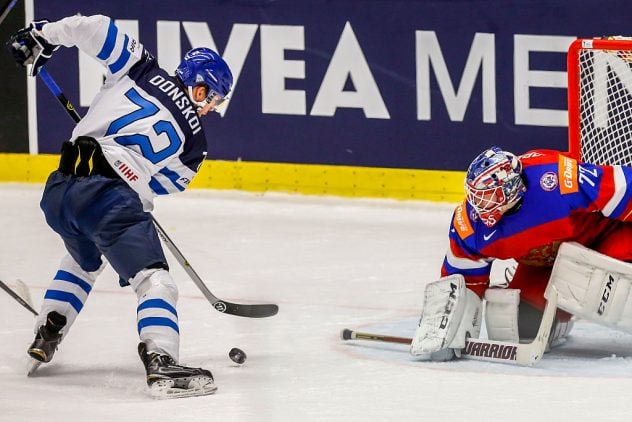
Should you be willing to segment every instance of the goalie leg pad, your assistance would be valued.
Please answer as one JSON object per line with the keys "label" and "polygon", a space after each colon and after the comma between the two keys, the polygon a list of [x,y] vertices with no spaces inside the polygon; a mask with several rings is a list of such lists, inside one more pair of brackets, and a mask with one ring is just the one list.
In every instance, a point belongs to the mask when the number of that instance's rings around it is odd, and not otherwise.
{"label": "goalie leg pad", "polygon": [[551,277],[551,285],[558,290],[558,307],[570,313],[602,325],[632,333],[632,264],[626,263],[586,248],[574,242],[561,244]]}
{"label": "goalie leg pad", "polygon": [[519,343],[518,309],[520,301],[520,290],[516,289],[502,289],[492,288],[485,291],[484,297],[486,301],[485,314],[485,319],[488,338],[497,341],[505,341],[515,343]]}
{"label": "goalie leg pad", "polygon": [[466,337],[479,337],[481,322],[481,301],[475,293],[466,288],[464,278],[460,275],[452,275],[428,284],[425,290],[423,310],[418,327],[411,343],[410,353],[417,356],[434,353],[447,348],[456,349],[461,349],[465,347]]}
{"label": "goalie leg pad", "polygon": [[549,349],[559,346],[565,343],[574,325],[574,319],[563,321],[556,319],[551,330],[548,346],[548,350]]}

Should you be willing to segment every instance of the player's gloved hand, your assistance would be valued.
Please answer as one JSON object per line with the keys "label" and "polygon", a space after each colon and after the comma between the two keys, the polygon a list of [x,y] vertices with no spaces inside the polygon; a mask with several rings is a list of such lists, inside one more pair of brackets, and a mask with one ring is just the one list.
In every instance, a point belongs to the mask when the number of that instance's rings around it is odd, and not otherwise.
{"label": "player's gloved hand", "polygon": [[10,40],[7,45],[17,63],[22,66],[32,65],[29,71],[29,76],[36,76],[45,63],[60,46],[51,44],[45,40],[40,31],[45,24],[49,22],[48,20],[35,21],[25,28],[21,29],[11,36]]}

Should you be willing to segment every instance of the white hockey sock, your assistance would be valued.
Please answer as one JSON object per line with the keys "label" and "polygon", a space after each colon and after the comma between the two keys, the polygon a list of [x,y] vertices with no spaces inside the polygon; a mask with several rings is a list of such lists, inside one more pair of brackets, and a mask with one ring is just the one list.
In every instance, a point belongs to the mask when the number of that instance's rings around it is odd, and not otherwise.
{"label": "white hockey sock", "polygon": [[137,324],[140,340],[147,344],[149,352],[167,353],[177,362],[179,358],[179,328],[176,307],[178,296],[178,290],[170,274],[165,269],[143,269],[129,281],[138,296]]}
{"label": "white hockey sock", "polygon": [[36,319],[35,332],[46,323],[46,318],[49,312],[55,311],[65,316],[67,320],[66,325],[61,332],[65,335],[74,322],[77,316],[82,309],[87,299],[96,279],[106,265],[104,264],[97,271],[91,272],[86,272],[74,260],[70,255],[66,255],[61,261],[59,269],[55,275],[45,294],[39,314]]}

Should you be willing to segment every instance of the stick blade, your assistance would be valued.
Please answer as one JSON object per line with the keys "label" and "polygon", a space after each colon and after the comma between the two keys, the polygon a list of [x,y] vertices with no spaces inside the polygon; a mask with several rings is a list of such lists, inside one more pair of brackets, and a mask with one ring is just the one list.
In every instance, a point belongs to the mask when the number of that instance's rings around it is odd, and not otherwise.
{"label": "stick blade", "polygon": [[33,309],[33,302],[29,287],[21,280],[17,278],[15,285],[15,287],[16,293],[20,295],[24,301],[30,305]]}
{"label": "stick blade", "polygon": [[215,309],[220,312],[232,315],[250,318],[262,318],[274,316],[278,313],[279,309],[278,305],[274,304],[238,304],[220,300],[213,304]]}

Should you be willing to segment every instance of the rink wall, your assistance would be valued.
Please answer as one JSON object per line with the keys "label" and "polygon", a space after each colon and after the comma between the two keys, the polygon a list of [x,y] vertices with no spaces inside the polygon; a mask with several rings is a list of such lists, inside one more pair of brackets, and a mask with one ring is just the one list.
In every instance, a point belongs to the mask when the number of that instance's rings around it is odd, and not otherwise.
{"label": "rink wall", "polygon": [[[330,195],[346,197],[360,197],[423,200],[446,202],[456,202],[462,199],[463,173],[427,170],[363,168],[358,167],[268,163],[238,162],[207,160],[202,166],[198,174],[191,184],[191,188],[229,189],[256,192],[270,191],[316,195]],[[0,153],[0,182],[15,182],[44,183],[49,173],[58,166],[59,155],[43,154],[37,155]]]}
{"label": "rink wall", "polygon": [[[225,114],[209,116],[202,121],[209,141],[209,153],[200,175],[192,182],[195,187],[260,191],[273,190],[311,194],[427,199],[445,201],[458,200],[462,193],[462,172],[477,153],[493,144],[520,153],[533,148],[567,149],[566,51],[573,39],[611,34],[631,35],[628,17],[632,9],[630,1],[610,0],[607,7],[596,7],[593,0],[546,2],[531,0],[301,0],[210,0],[203,2],[164,0],[147,3],[104,0],[51,2],[43,0],[26,0],[24,10],[13,11],[1,29],[19,28],[24,20],[44,17],[54,20],[80,12],[84,15],[103,14],[111,16],[122,30],[141,41],[165,69],[174,69],[185,51],[194,46],[206,45],[221,53],[231,65],[236,83]],[[27,81],[6,56],[0,59],[0,71],[18,79],[8,81],[11,89],[21,91],[1,95],[5,115],[0,117],[0,154],[0,180],[41,181],[62,141],[69,137],[74,125],[39,79]],[[103,67],[75,49],[59,48],[46,67],[82,116],[103,82]],[[28,107],[15,101],[28,97]]]}

